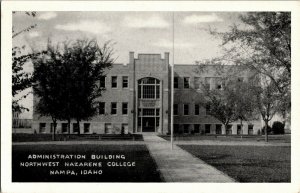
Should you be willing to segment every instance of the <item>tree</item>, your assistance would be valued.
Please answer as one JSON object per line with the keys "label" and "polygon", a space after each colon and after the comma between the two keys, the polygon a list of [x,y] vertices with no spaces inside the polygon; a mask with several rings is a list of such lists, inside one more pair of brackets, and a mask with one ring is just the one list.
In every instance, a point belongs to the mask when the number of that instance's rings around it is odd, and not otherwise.
{"label": "tree", "polygon": [[[28,93],[22,96],[18,99],[15,99],[16,96],[24,90],[31,87],[32,79],[32,77],[30,73],[24,71],[24,65],[39,55],[39,53],[30,53],[24,54],[25,47],[24,45],[22,46],[14,46],[12,49],[12,94],[13,98],[12,103],[12,108],[13,112],[20,112],[23,110],[29,110],[28,108],[24,107],[19,104],[19,101],[27,97]],[[36,27],[36,23],[32,25],[18,31],[16,31],[16,26],[13,26],[12,33],[12,37],[13,39],[20,35],[21,34],[29,31]],[[34,17],[36,16],[36,12],[24,12],[24,14],[30,17]],[[15,12],[13,12],[13,14],[18,14]]]}
{"label": "tree", "polygon": [[105,43],[103,47],[99,46],[96,40],[78,40],[70,44],[66,42],[54,46],[48,43],[47,53],[39,60],[35,64],[35,71],[34,76],[36,84],[34,87],[35,93],[40,99],[37,104],[37,109],[40,114],[47,116],[51,116],[53,121],[54,127],[56,126],[56,120],[68,120],[68,132],[70,135],[70,124],[72,119],[75,119],[78,125],[80,134],[80,121],[89,119],[96,113],[97,107],[95,104],[98,97],[100,97],[103,90],[98,83],[101,77],[104,76],[104,70],[113,64],[112,53],[112,48],[109,42]]}
{"label": "tree", "polygon": [[[210,30],[210,33],[215,36],[221,38],[222,42],[221,46],[224,50],[224,55],[213,60],[221,61],[222,64],[230,64],[247,66],[251,70],[255,71],[259,77],[267,81],[254,90],[257,96],[257,106],[261,113],[265,122],[276,113],[281,113],[284,119],[288,119],[291,106],[291,16],[290,12],[252,12],[239,15],[241,24],[231,26],[230,30],[226,32],[218,32],[215,30]],[[276,98],[276,103],[268,104],[267,97]],[[269,111],[272,106],[272,112]]]}

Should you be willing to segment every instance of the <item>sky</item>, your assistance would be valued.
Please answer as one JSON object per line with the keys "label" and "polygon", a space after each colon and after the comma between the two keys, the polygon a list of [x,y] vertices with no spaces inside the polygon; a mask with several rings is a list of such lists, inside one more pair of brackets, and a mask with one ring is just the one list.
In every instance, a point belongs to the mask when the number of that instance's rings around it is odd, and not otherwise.
{"label": "sky", "polygon": [[[222,54],[222,49],[218,46],[221,44],[221,40],[211,35],[208,30],[210,28],[219,31],[226,31],[234,24],[240,24],[238,16],[241,13],[235,12],[173,12],[142,12],[37,12],[36,17],[30,17],[21,12],[16,12],[12,17],[14,31],[19,31],[31,25],[36,24],[37,26],[33,29],[20,35],[13,39],[13,46],[25,46],[24,52],[29,52],[32,50],[41,50],[45,49],[49,39],[54,44],[65,41],[71,41],[80,38],[95,38],[100,46],[109,40],[113,45],[115,63],[129,63],[129,52],[134,51],[136,58],[138,53],[154,53],[163,54],[165,52],[170,52],[170,64],[173,64],[173,53],[174,55],[174,64],[194,64],[196,61],[209,60]],[[32,118],[32,95],[21,102],[31,110],[23,114],[24,118]],[[32,63],[25,64],[25,71],[33,72]],[[173,39],[174,41],[174,53],[173,50]]]}

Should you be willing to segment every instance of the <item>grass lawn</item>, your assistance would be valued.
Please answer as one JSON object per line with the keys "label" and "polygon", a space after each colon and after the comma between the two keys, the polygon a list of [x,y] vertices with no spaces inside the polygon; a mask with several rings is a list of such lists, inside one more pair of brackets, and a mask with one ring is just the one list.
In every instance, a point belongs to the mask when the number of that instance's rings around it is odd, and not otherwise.
{"label": "grass lawn", "polygon": [[[78,145],[12,145],[12,181],[15,182],[161,182],[162,180],[159,173],[156,169],[158,169],[154,161],[151,157],[147,148],[145,145],[105,145],[83,144]],[[59,159],[28,159],[28,154],[40,154],[45,155],[62,154],[66,155],[69,154],[86,155],[86,159],[77,160]],[[43,167],[39,166],[23,167],[20,166],[20,162],[27,162],[59,162],[59,166]],[[89,167],[88,166],[82,167],[75,166],[71,167],[64,167],[65,162],[102,162],[102,167],[97,166]],[[122,159],[106,160],[108,159],[94,160],[91,159],[91,154],[100,155],[125,155],[126,159]],[[125,162],[135,162],[135,167],[112,167],[106,166],[108,162]],[[57,175],[50,175],[50,170],[74,170],[78,175],[63,175],[65,174]],[[102,174],[97,174],[81,175],[79,170],[93,170],[97,171],[102,170]]]}
{"label": "grass lawn", "polygon": [[[206,140],[225,141],[261,141],[263,142],[265,138],[265,136],[259,135],[245,135],[241,137],[242,136],[236,135],[192,135],[189,134],[185,135],[174,135],[174,140],[177,141],[181,141],[200,140]],[[291,143],[291,135],[269,135],[269,142],[280,143]],[[170,135],[161,135],[159,136],[167,140],[170,140]]]}
{"label": "grass lawn", "polygon": [[194,145],[180,145],[181,148],[187,151],[211,165],[222,171],[230,176],[240,182],[291,182],[291,151],[290,147],[260,146],[216,146]]}

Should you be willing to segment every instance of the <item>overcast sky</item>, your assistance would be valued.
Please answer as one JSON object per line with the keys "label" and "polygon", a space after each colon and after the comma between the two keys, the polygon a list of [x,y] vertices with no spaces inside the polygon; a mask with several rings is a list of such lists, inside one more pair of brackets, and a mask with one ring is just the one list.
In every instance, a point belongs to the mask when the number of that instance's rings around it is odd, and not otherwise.
{"label": "overcast sky", "polygon": [[[27,50],[32,48],[38,50],[45,49],[49,37],[53,43],[80,38],[96,38],[101,46],[106,41],[114,41],[114,48],[116,63],[128,63],[128,56],[130,51],[134,51],[136,55],[139,53],[159,53],[170,52],[170,63],[172,63],[173,29],[174,27],[174,64],[194,64],[196,60],[200,60],[210,59],[221,54],[221,50],[219,47],[220,41],[209,34],[207,30],[210,27],[219,31],[227,31],[231,25],[240,23],[237,12],[174,12],[174,24],[173,21],[173,12],[38,12],[35,18],[27,16],[23,13],[19,12],[13,15],[13,25],[16,32],[34,24],[38,24],[36,28],[13,39],[13,46],[19,46],[26,45]],[[32,97],[29,97],[24,103],[32,109]],[[32,67],[29,63],[25,69],[32,72]]]}

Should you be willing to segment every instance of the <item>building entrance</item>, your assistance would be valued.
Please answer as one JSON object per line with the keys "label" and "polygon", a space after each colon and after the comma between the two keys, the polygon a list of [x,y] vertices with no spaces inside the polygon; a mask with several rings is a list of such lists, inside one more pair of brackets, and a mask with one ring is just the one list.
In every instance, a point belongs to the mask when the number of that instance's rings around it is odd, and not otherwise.
{"label": "building entrance", "polygon": [[144,117],[142,123],[143,121],[142,131],[145,132],[155,132],[155,117]]}

